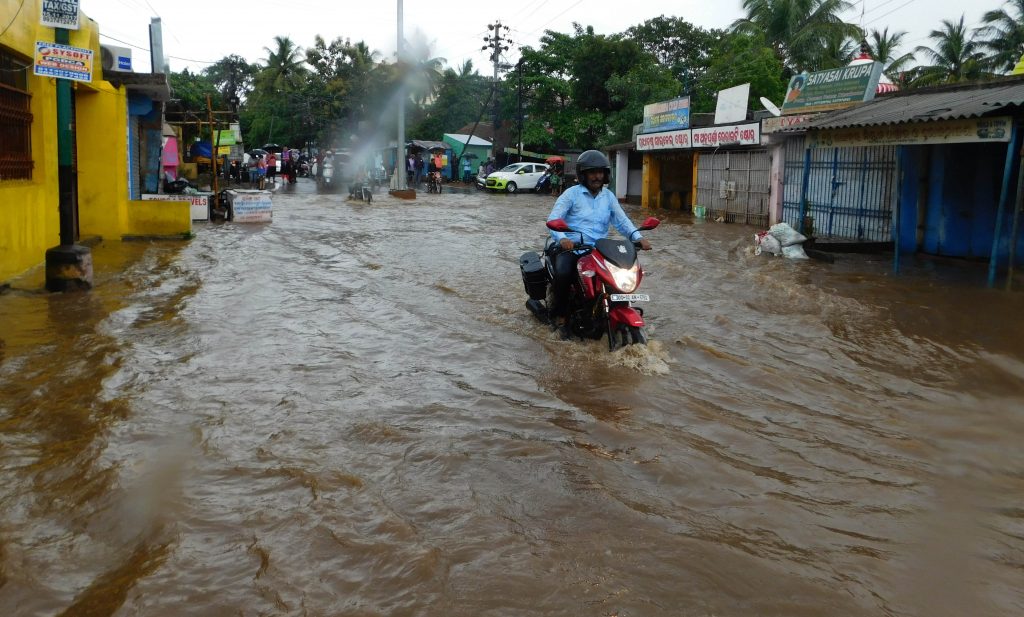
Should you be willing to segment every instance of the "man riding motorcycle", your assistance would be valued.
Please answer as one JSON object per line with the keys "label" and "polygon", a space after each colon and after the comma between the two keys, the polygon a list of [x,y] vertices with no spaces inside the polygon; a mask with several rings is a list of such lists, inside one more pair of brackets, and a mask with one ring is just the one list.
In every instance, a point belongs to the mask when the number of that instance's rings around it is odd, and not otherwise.
{"label": "man riding motorcycle", "polygon": [[[604,154],[596,150],[589,150],[582,153],[576,161],[576,173],[581,183],[565,190],[557,200],[547,220],[564,219],[571,229],[583,232],[582,243],[591,244],[608,235],[609,225],[613,224],[626,239],[639,242],[642,250],[651,250],[651,244],[640,233],[626,215],[613,193],[603,187],[610,182],[610,162]],[[554,255],[553,303],[549,313],[561,324],[563,337],[567,338],[568,332],[565,326],[569,288],[576,274],[576,266],[579,256],[574,250],[574,243],[580,240],[578,233],[567,234],[551,230],[553,242],[549,247],[549,256]]]}

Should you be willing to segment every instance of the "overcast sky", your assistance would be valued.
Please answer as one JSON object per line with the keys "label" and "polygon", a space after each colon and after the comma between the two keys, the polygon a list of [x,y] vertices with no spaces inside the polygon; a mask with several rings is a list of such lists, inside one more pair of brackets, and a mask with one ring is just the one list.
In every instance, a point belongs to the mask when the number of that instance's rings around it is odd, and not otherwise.
{"label": "overcast sky", "polygon": [[[287,35],[301,47],[310,46],[316,33],[328,41],[338,37],[364,40],[370,48],[387,55],[395,53],[397,34],[397,0],[80,0],[82,12],[100,23],[101,43],[132,47],[134,70],[149,71],[148,26],[152,17],[162,17],[165,51],[173,71],[198,70],[229,54],[238,54],[253,62],[264,58],[276,35]],[[432,45],[434,55],[446,58],[450,66],[457,66],[469,58],[483,75],[491,73],[486,52],[481,51],[488,24],[498,20],[509,27],[508,36],[513,42],[507,56],[511,63],[517,58],[516,45],[536,45],[545,28],[570,33],[573,21],[593,26],[597,33],[612,34],[659,15],[678,16],[704,28],[726,27],[742,15],[741,0],[530,0],[456,3],[404,0],[404,20],[407,39],[418,28]],[[984,0],[978,4],[949,0],[856,0],[847,20],[871,28],[908,31],[906,51],[928,42],[928,33],[944,19],[957,20],[965,10],[967,24],[976,25],[984,12],[1001,6],[999,0]]]}

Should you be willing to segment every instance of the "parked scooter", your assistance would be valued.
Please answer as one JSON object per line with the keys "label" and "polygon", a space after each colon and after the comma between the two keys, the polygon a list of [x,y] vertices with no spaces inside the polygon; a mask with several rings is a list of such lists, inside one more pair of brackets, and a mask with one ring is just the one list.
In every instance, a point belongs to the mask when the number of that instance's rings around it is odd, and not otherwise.
{"label": "parked scooter", "polygon": [[535,192],[539,194],[549,194],[551,191],[551,178],[550,171],[544,173],[538,181],[534,189]]}
{"label": "parked scooter", "polygon": [[475,186],[477,190],[486,190],[486,178],[487,174],[482,173],[478,173],[475,180]]}
{"label": "parked scooter", "polygon": [[321,168],[318,178],[318,185],[322,190],[329,191],[333,191],[336,187],[335,170],[334,157],[327,155],[321,163]]}
{"label": "parked scooter", "polygon": [[[610,351],[623,346],[648,343],[642,309],[632,304],[651,300],[648,295],[636,293],[643,278],[643,270],[638,260],[637,249],[640,243],[627,240],[604,238],[593,244],[583,244],[582,233],[571,230],[563,219],[547,221],[548,229],[565,233],[580,233],[580,242],[574,244],[574,250],[585,252],[577,262],[578,277],[571,283],[568,296],[568,331],[581,339],[599,339],[607,334]],[[554,257],[563,251],[559,244],[550,241],[544,252],[525,252],[520,259],[521,272],[525,288],[529,296],[525,306],[543,323],[550,323],[549,307],[552,300],[551,282],[554,276]],[[661,223],[657,218],[648,217],[638,229],[642,231],[653,229]]]}

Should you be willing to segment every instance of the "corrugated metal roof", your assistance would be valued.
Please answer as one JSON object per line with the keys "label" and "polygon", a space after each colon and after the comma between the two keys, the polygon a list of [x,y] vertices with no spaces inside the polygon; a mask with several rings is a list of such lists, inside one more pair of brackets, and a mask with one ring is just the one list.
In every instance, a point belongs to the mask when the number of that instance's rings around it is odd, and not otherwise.
{"label": "corrugated metal roof", "polygon": [[993,114],[1008,107],[1024,105],[1024,80],[1014,79],[1004,81],[903,92],[879,97],[869,102],[847,109],[825,114],[800,127],[800,129],[831,129],[974,118]]}
{"label": "corrugated metal roof", "polygon": [[[492,143],[474,134],[468,145],[475,146],[482,146],[491,147]],[[466,144],[467,140],[469,136],[465,134],[455,133],[445,133],[444,137],[450,137],[462,144]]]}

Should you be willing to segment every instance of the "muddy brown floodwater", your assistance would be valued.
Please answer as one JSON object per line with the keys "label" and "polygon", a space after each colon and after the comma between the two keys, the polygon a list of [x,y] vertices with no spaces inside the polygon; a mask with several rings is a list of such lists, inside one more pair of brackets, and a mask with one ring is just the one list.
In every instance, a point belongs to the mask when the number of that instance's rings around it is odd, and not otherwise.
{"label": "muddy brown floodwater", "polygon": [[833,264],[754,257],[749,227],[706,224],[670,212],[649,236],[656,250],[644,254],[651,346],[609,354],[604,342],[564,343],[528,316],[518,270],[518,255],[541,245],[551,197],[444,193],[404,202],[381,196],[370,206],[316,194],[303,183],[277,193],[272,225],[200,225],[188,243],[105,243],[94,248],[97,288],[85,295],[41,294],[42,272],[31,272],[0,298],[0,614],[15,616],[459,616],[554,615],[631,616],[973,616],[1024,615],[1024,294],[985,290],[983,267],[918,260],[895,277],[886,258],[845,257]]}

